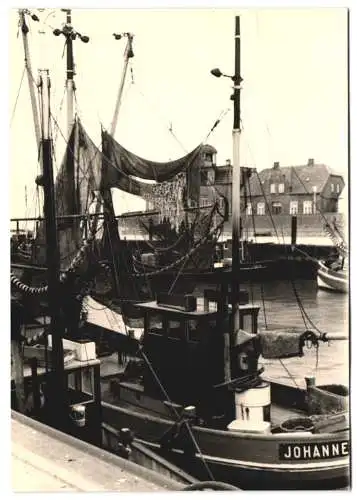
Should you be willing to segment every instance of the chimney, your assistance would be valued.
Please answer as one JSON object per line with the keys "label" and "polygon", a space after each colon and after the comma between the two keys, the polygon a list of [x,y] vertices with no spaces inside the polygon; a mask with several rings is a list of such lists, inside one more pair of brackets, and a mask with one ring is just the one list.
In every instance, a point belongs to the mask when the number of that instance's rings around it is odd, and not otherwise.
{"label": "chimney", "polygon": [[314,164],[314,159],[313,158],[309,158],[308,161],[308,166],[313,166]]}
{"label": "chimney", "polygon": [[232,160],[228,159],[226,161],[226,166],[231,166],[231,161]]}
{"label": "chimney", "polygon": [[275,163],[274,161],[273,168],[275,169],[279,168],[280,165],[278,161],[276,161]]}

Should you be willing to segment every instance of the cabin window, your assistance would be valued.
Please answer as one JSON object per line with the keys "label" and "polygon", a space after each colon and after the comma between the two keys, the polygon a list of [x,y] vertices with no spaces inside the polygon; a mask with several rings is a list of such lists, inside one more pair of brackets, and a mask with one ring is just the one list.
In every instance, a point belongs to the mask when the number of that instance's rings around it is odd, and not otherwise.
{"label": "cabin window", "polygon": [[276,183],[272,183],[271,185],[270,183],[270,192],[271,194],[275,194],[276,193],[275,184]]}
{"label": "cabin window", "polygon": [[303,214],[312,214],[312,201],[310,200],[305,200],[303,203]]}
{"label": "cabin window", "polygon": [[257,203],[257,215],[265,215],[265,204],[264,202],[261,202]]}
{"label": "cabin window", "polygon": [[152,333],[157,333],[162,334],[163,324],[162,317],[158,315],[150,315],[149,320],[149,331]]}
{"label": "cabin window", "polygon": [[248,201],[246,211],[247,215],[252,215],[252,204],[253,203],[249,202]]}
{"label": "cabin window", "polygon": [[276,215],[282,213],[282,204],[279,202],[273,202],[272,205],[272,213]]}
{"label": "cabin window", "polygon": [[285,189],[285,187],[284,183],[279,183],[278,188],[278,192],[280,193],[284,193]]}
{"label": "cabin window", "polygon": [[291,215],[295,215],[298,214],[298,201],[290,201],[290,213]]}
{"label": "cabin window", "polygon": [[183,335],[182,334],[182,326],[180,321],[174,320],[169,320],[168,325],[168,335],[170,338],[181,339]]}
{"label": "cabin window", "polygon": [[200,335],[199,334],[199,322],[196,320],[188,320],[187,323],[187,338],[192,341],[192,340],[195,341],[199,340]]}

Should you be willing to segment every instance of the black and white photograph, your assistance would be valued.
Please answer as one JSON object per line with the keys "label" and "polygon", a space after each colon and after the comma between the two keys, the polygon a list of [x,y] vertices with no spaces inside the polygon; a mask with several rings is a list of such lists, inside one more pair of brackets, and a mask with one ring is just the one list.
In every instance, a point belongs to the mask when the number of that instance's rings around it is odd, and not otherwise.
{"label": "black and white photograph", "polygon": [[11,492],[115,492],[146,493],[200,491],[351,490],[351,329],[350,236],[351,212],[350,9],[340,6],[269,6],[189,4],[147,5],[104,3],[67,6],[8,5],[8,153],[10,241],[10,281],[7,260],[3,280],[8,293],[4,307],[9,309],[10,350],[3,357],[11,372],[9,420],[11,449],[4,459],[11,464]]}

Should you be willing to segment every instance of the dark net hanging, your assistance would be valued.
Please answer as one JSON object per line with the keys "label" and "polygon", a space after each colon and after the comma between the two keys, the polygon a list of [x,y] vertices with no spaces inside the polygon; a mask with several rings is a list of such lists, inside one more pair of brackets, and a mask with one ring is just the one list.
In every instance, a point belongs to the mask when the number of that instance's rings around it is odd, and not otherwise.
{"label": "dark net hanging", "polygon": [[[55,193],[56,213],[57,217],[69,215],[87,214],[94,197],[94,193],[100,189],[102,170],[102,155],[88,135],[78,118],[76,118],[70,136],[62,162],[55,181]],[[83,224],[79,218],[70,218],[66,219],[58,219],[58,235],[61,263],[61,269],[67,269],[78,251],[83,244]],[[38,230],[37,244],[43,247],[45,243],[45,233],[44,226],[42,223]],[[46,259],[43,251],[43,258]]]}
{"label": "dark net hanging", "polygon": [[184,175],[185,179],[185,196],[188,202],[197,206],[199,199],[200,174],[201,144],[185,156],[179,159],[168,162],[155,162],[144,159],[130,152],[118,143],[115,140],[110,134],[102,129],[102,147],[104,167],[103,170],[103,188],[116,187],[126,192],[146,198],[153,192],[153,185],[146,183],[132,177],[133,176],[145,180],[156,181],[158,184],[175,182],[176,178]]}

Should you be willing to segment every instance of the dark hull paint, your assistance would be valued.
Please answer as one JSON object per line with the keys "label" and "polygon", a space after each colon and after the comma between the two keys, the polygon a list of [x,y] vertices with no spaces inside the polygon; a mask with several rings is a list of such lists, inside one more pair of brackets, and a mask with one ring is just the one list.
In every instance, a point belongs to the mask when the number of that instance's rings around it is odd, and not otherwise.
{"label": "dark hull paint", "polygon": [[[266,435],[235,433],[204,428],[193,427],[193,433],[207,464],[215,480],[227,482],[244,489],[333,489],[346,487],[349,483],[349,457],[299,462],[280,461],[278,457],[278,443],[322,443],[348,440],[348,432],[336,434],[313,434],[301,436],[297,434],[274,434]],[[103,421],[118,429],[128,427],[134,430],[136,439],[155,451],[160,452],[160,439],[174,422],[165,418],[150,416],[140,409],[134,410],[122,407],[118,404],[114,405],[102,402]],[[211,479],[200,458],[188,451],[185,455],[178,441],[170,451],[161,451],[166,458],[201,480]]]}

